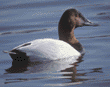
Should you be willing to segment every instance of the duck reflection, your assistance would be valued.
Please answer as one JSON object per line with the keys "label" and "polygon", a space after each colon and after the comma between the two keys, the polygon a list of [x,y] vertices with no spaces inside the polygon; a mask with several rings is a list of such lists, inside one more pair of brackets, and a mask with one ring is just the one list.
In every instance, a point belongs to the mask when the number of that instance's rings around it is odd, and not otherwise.
{"label": "duck reflection", "polygon": [[84,53],[78,60],[77,62],[72,64],[74,67],[66,68],[65,70],[61,70],[61,72],[73,72],[70,74],[63,74],[63,76],[70,76],[72,77],[68,79],[71,79],[71,82],[78,82],[87,80],[89,79],[85,79],[77,78],[79,76],[85,76],[87,74],[85,73],[77,73],[77,67],[79,64],[80,63],[83,61],[82,59],[84,55]]}
{"label": "duck reflection", "polygon": [[[88,73],[86,70],[77,70],[78,65],[79,67],[79,62],[80,64],[83,60],[82,59],[84,55],[84,54],[77,60],[79,61],[73,64],[74,66],[75,67],[66,68],[65,70],[61,70],[61,72],[68,72],[68,73],[62,75],[65,76],[71,76],[71,78],[66,78],[71,80],[71,82],[72,82],[80,82],[92,79],[93,78],[82,78],[83,75],[84,77],[88,75],[86,74],[97,73],[103,73],[103,72],[101,67],[97,68],[90,69]],[[72,72],[71,75],[69,72]],[[81,73],[78,72],[81,71]],[[82,72],[83,71],[85,72]],[[81,78],[80,79],[80,77],[81,77]],[[78,83],[78,84],[79,84],[80,83]]]}

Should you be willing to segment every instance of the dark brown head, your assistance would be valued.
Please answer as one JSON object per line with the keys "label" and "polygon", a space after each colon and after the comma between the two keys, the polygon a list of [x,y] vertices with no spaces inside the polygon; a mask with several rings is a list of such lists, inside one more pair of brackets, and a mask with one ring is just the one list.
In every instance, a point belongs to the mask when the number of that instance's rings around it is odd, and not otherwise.
{"label": "dark brown head", "polygon": [[80,12],[75,9],[69,9],[65,11],[61,17],[61,19],[60,19],[58,27],[59,37],[60,40],[64,40],[64,41],[68,42],[68,39],[71,37],[70,34],[72,31],[74,35],[74,29],[78,27],[87,26],[96,26],[98,25],[91,22],[83,16]]}

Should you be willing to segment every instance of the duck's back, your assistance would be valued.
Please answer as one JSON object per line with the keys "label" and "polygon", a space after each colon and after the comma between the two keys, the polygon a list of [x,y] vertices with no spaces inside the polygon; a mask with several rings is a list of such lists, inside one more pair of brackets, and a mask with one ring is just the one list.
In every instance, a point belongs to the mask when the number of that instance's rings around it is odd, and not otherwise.
{"label": "duck's back", "polygon": [[27,43],[21,45],[15,48],[13,48],[22,52],[26,53],[26,55],[30,57],[30,61],[41,61],[54,60],[68,58],[72,58],[76,60],[80,55],[80,53],[70,45],[69,44],[65,42],[60,40],[50,39],[36,39],[38,40],[31,41]]}

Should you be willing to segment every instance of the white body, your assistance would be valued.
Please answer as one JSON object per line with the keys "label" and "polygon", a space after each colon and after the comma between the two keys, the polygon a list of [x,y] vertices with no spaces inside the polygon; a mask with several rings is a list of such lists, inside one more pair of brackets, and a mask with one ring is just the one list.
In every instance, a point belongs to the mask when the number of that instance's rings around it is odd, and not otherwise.
{"label": "white body", "polygon": [[[59,40],[51,39],[38,39],[31,41],[18,46],[13,49],[21,50],[19,51],[24,52],[25,52],[27,56],[31,57],[30,58],[30,61],[44,61],[55,60],[64,59],[66,58],[67,60],[72,59],[76,62],[76,59],[81,55],[77,50],[67,43],[63,41]],[[22,46],[28,43],[30,43],[30,45]]]}

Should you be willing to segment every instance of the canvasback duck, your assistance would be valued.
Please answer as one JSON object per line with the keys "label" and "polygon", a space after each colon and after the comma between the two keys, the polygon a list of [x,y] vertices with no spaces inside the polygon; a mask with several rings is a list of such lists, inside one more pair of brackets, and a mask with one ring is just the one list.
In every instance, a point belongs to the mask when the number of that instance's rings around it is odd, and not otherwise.
{"label": "canvasback duck", "polygon": [[32,62],[37,61],[41,62],[43,61],[47,61],[68,58],[73,58],[75,60],[81,56],[81,53],[80,53],[82,49],[83,49],[81,45],[74,35],[74,29],[78,27],[87,26],[95,26],[98,24],[95,24],[86,19],[80,12],[75,9],[69,9],[65,11],[61,17],[61,18],[58,25],[59,40],[55,39],[47,38],[41,39],[37,39],[23,44],[16,47],[10,51],[6,53],[9,53],[13,60],[14,61],[30,61]]}

